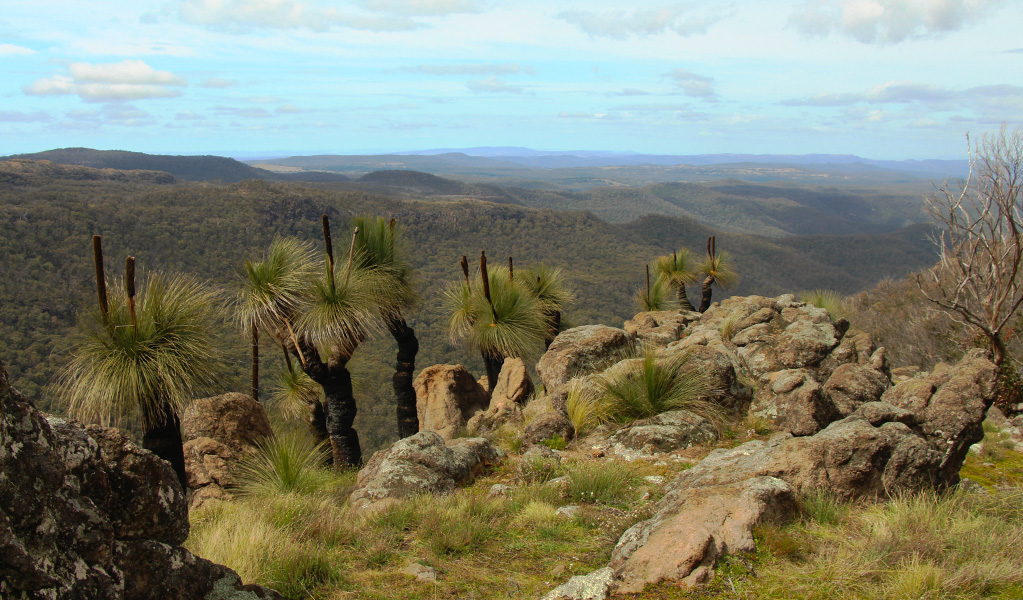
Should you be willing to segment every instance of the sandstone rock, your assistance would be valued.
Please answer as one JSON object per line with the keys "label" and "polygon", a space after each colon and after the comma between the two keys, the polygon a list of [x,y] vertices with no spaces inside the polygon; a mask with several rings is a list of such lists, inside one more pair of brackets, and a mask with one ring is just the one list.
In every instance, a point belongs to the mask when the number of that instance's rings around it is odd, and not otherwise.
{"label": "sandstone rock", "polygon": [[417,397],[417,408],[420,430],[437,432],[443,439],[454,439],[472,417],[478,412],[487,410],[489,403],[487,391],[481,387],[469,372],[462,365],[434,365],[424,369],[413,382]]}
{"label": "sandstone rock", "polygon": [[562,413],[555,411],[540,415],[528,425],[523,432],[522,441],[524,445],[538,444],[552,438],[556,435],[568,442],[575,436],[575,430],[571,422]]}
{"label": "sandstone rock", "polygon": [[184,600],[211,598],[282,598],[278,593],[255,586],[243,586],[234,571],[198,558],[178,545],[188,534],[187,509],[183,490],[169,464],[132,443],[123,432],[92,426],[87,428],[56,418],[49,421],[9,385],[6,373],[0,363],[0,598],[55,598],[73,600],[174,598]]}
{"label": "sandstone rock", "polygon": [[705,582],[713,576],[715,564],[722,555],[756,551],[753,527],[766,522],[785,522],[795,513],[796,505],[792,488],[782,480],[771,477],[754,477],[737,483],[707,487],[689,487],[672,496],[669,502],[662,501],[654,517],[635,525],[624,533],[613,551],[610,566],[621,580],[617,587],[617,593],[638,593],[647,585],[666,579],[679,580],[689,585]]}
{"label": "sandstone rock", "polygon": [[520,427],[524,420],[523,411],[517,404],[493,406],[485,412],[478,412],[468,420],[465,427],[469,434],[481,436],[493,433],[503,425],[509,425],[515,427]]}
{"label": "sandstone rock", "polygon": [[356,487],[350,496],[351,504],[356,510],[383,506],[387,500],[404,498],[424,493],[441,494],[453,491],[460,484],[471,480],[483,469],[500,461],[504,454],[484,438],[463,438],[447,443],[435,431],[421,431],[416,434],[398,441],[388,448],[375,453],[359,473]]}
{"label": "sandstone rock", "polygon": [[878,401],[882,395],[890,386],[890,381],[887,375],[880,369],[873,368],[868,364],[848,363],[837,367],[825,383],[823,387],[823,394],[830,402],[841,418],[852,414],[861,404]]}
{"label": "sandstone rock", "polygon": [[490,403],[489,408],[502,407],[509,407],[513,405],[523,405],[534,389],[524,361],[520,358],[511,357],[504,360]]}
{"label": "sandstone rock", "polygon": [[795,435],[811,435],[821,430],[837,416],[835,408],[822,392],[822,388],[809,371],[802,369],[788,369],[768,374],[755,394],[749,412],[756,416],[769,419],[779,428]]}
{"label": "sandstone rock", "polygon": [[416,580],[421,582],[432,583],[437,580],[437,572],[435,568],[417,563],[413,563],[404,569],[403,573],[415,577]]}
{"label": "sandstone rock", "polygon": [[663,413],[647,419],[637,420],[629,426],[613,434],[608,440],[616,454],[631,459],[633,454],[650,455],[684,449],[694,445],[714,443],[718,439],[717,431],[713,424],[705,418],[687,410],[675,410]]}
{"label": "sandstone rock", "polygon": [[643,312],[626,321],[624,325],[624,331],[647,347],[662,348],[679,339],[687,324],[700,320],[700,313],[696,312],[664,311]]}
{"label": "sandstone rock", "polygon": [[185,411],[182,420],[186,474],[188,486],[191,490],[190,505],[196,508],[211,499],[225,500],[231,497],[229,489],[237,483],[238,463],[246,456],[257,452],[257,443],[273,434],[271,426],[264,407],[249,396],[236,393],[230,393],[194,401]]}
{"label": "sandstone rock", "polygon": [[614,577],[613,569],[605,567],[585,576],[574,576],[567,582],[556,588],[544,596],[542,600],[606,600]]}
{"label": "sandstone rock", "polygon": [[632,347],[632,339],[624,330],[600,325],[589,325],[566,330],[559,334],[537,364],[537,372],[547,390],[552,390],[579,375],[590,373],[603,369],[619,361]]}

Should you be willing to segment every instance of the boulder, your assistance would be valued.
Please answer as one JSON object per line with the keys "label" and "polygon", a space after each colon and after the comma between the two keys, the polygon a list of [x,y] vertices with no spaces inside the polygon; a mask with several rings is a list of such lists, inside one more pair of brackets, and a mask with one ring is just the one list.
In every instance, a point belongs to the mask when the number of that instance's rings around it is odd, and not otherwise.
{"label": "boulder", "polygon": [[983,350],[973,350],[955,365],[940,363],[927,376],[920,376],[898,384],[885,392],[881,401],[914,413],[919,427],[933,449],[942,455],[942,480],[953,483],[958,482],[958,473],[970,446],[982,440],[984,435],[982,424],[986,412],[996,398],[997,368],[987,357]]}
{"label": "boulder", "polygon": [[462,438],[446,443],[440,435],[432,431],[421,431],[416,434],[398,441],[388,448],[374,453],[363,469],[359,472],[356,487],[350,494],[351,507],[358,509],[382,508],[390,501],[422,494],[444,494],[455,490],[459,484],[467,483],[487,467],[499,463],[504,453],[484,438]]}
{"label": "boulder", "polygon": [[540,415],[525,427],[522,437],[523,446],[538,444],[552,438],[557,435],[567,442],[574,438],[575,428],[565,415],[557,411],[551,411]]}
{"label": "boulder", "polygon": [[267,414],[262,404],[245,395],[237,393],[228,394],[196,400],[186,410],[182,418],[185,464],[188,487],[191,491],[190,502],[193,509],[212,499],[224,500],[230,498],[229,489],[237,483],[238,464],[243,458],[258,452],[257,442],[273,435]]}
{"label": "boulder", "polygon": [[256,586],[243,586],[234,571],[194,556],[179,545],[188,535],[186,496],[169,464],[131,442],[123,432],[56,419],[49,420],[10,386],[6,373],[0,363],[0,598],[58,598],[72,600],[174,598],[184,600],[211,598],[282,598],[278,593]]}
{"label": "boulder", "polygon": [[533,393],[534,387],[525,364],[521,358],[512,357],[505,359],[490,401],[489,408],[502,407],[509,407],[513,405],[524,405],[529,396]]}
{"label": "boulder", "polygon": [[643,312],[626,321],[624,325],[624,331],[647,347],[662,348],[678,340],[688,324],[700,320],[700,312],[662,311],[654,312]]}
{"label": "boulder", "polygon": [[750,410],[753,415],[771,420],[777,428],[798,436],[811,435],[821,430],[837,416],[835,408],[822,392],[822,388],[809,371],[802,369],[788,369],[767,374],[763,382],[754,395]]}
{"label": "boulder", "polygon": [[617,362],[630,352],[633,346],[633,340],[624,330],[601,325],[590,325],[574,328],[561,332],[555,339],[537,364],[537,372],[546,390],[550,391],[566,383],[574,377],[601,370]]}
{"label": "boulder", "polygon": [[638,420],[613,434],[608,441],[614,453],[629,459],[661,453],[666,453],[687,448],[693,445],[708,444],[715,442],[718,438],[717,430],[712,423],[705,418],[687,410],[673,410],[645,419]]}
{"label": "boulder", "polygon": [[606,567],[584,576],[575,576],[565,583],[543,596],[542,600],[605,600],[613,583],[614,577],[613,569]]}
{"label": "boulder", "polygon": [[837,367],[826,381],[823,387],[823,394],[835,409],[840,417],[845,417],[851,414],[861,405],[865,403],[878,401],[891,384],[889,377],[884,371],[872,367],[868,364],[852,363],[846,363]]}
{"label": "boulder", "polygon": [[417,409],[420,431],[432,431],[437,433],[444,439],[454,439],[466,426],[469,420],[478,412],[487,410],[489,403],[487,392],[462,365],[435,365],[426,368],[418,375],[414,382],[417,399]]}

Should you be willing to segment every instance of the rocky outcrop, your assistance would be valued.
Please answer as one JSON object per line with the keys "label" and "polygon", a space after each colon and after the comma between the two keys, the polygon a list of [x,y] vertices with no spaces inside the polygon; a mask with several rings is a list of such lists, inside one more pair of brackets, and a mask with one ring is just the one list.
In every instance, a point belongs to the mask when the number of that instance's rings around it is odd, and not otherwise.
{"label": "rocky outcrop", "polygon": [[837,412],[822,392],[822,387],[806,369],[788,369],[767,374],[763,379],[761,385],[755,394],[749,411],[752,415],[769,419],[778,427],[796,435],[811,435],[819,431],[837,417]]}
{"label": "rocky outcrop", "polygon": [[489,400],[487,392],[462,365],[434,365],[424,369],[414,381],[414,386],[417,398],[417,408],[420,431],[434,431],[446,440],[454,439],[467,425],[468,421],[478,412],[488,410]]}
{"label": "rocky outcrop", "polygon": [[379,508],[394,500],[422,494],[442,494],[452,492],[461,484],[469,482],[488,466],[497,464],[503,457],[503,452],[484,438],[462,438],[446,443],[438,433],[430,431],[422,431],[414,435],[400,440],[387,449],[376,452],[359,473],[356,488],[350,495],[351,507],[358,509],[368,509]]}
{"label": "rocky outcrop", "polygon": [[185,600],[209,598],[282,598],[275,592],[255,586],[243,586],[234,571],[195,556],[180,546],[188,534],[186,497],[170,465],[134,444],[120,431],[98,427],[85,428],[59,419],[48,420],[11,387],[0,363],[0,597],[13,599],[122,600],[169,598]]}
{"label": "rocky outcrop", "polygon": [[574,328],[561,332],[555,339],[537,364],[537,372],[548,393],[565,384],[574,377],[602,370],[621,360],[632,348],[633,340],[624,330],[601,325],[590,325]]}
{"label": "rocky outcrop", "polygon": [[197,400],[186,409],[182,418],[185,464],[188,486],[191,491],[190,502],[192,507],[197,507],[211,499],[230,499],[229,489],[237,483],[238,464],[244,457],[257,453],[257,442],[274,434],[263,405],[246,395],[235,393]]}
{"label": "rocky outcrop", "polygon": [[[766,380],[777,383],[788,375],[792,379],[771,393],[778,395],[790,394],[802,387],[816,385],[818,399],[846,394],[848,398],[861,398],[843,406],[853,412],[812,435],[777,434],[768,441],[751,441],[732,449],[717,449],[667,486],[653,517],[630,528],[621,536],[609,562],[615,576],[612,586],[620,593],[634,593],[665,578],[692,584],[710,579],[717,561],[723,554],[754,551],[753,527],[765,522],[783,522],[795,513],[795,498],[822,491],[846,499],[883,497],[929,489],[945,489],[959,482],[958,472],[969,446],[983,438],[981,423],[995,396],[996,369],[979,351],[970,354],[956,365],[940,365],[931,373],[899,384],[883,393],[884,402],[868,401],[888,379],[876,351],[849,352],[858,369],[835,366],[827,376],[832,385],[819,386],[812,375],[814,366],[782,370]],[[856,389],[871,388],[870,393],[858,394]],[[863,379],[863,385],[842,383]]]}

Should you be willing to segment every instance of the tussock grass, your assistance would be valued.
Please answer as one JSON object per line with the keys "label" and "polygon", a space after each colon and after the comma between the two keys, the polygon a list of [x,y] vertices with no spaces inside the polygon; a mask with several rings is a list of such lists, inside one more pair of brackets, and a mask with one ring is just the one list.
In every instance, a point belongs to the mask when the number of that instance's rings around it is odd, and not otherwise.
{"label": "tussock grass", "polygon": [[603,395],[594,393],[577,384],[570,385],[566,401],[566,409],[568,418],[575,428],[576,436],[580,437],[590,432],[611,419],[612,415],[612,408]]}
{"label": "tussock grass", "polygon": [[832,319],[837,319],[846,316],[845,301],[844,297],[837,292],[831,290],[821,289],[800,292],[798,296],[801,301],[818,308],[824,308]]}
{"label": "tussock grass", "polygon": [[567,491],[568,497],[579,502],[595,503],[613,506],[625,506],[635,499],[635,493],[640,481],[639,476],[627,467],[617,462],[606,462],[602,463],[578,463],[568,468],[569,485]]}
{"label": "tussock grass", "polygon": [[257,442],[258,453],[243,459],[239,469],[239,485],[236,492],[243,495],[271,496],[275,494],[293,492],[314,492],[355,479],[353,472],[343,476],[324,468],[329,452],[324,444],[317,444],[307,435],[297,432],[288,432]]}

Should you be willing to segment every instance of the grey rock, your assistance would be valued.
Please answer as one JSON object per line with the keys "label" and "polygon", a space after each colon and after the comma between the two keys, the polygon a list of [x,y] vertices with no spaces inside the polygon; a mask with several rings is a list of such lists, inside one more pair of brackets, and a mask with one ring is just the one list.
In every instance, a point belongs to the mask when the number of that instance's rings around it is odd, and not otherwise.
{"label": "grey rock", "polygon": [[608,596],[614,577],[614,571],[610,568],[605,567],[585,576],[574,576],[567,582],[556,588],[544,596],[542,600],[605,600]]}
{"label": "grey rock", "polygon": [[694,445],[709,444],[718,440],[717,430],[709,420],[688,410],[675,410],[659,414],[653,417],[636,421],[627,427],[616,432],[608,440],[617,454],[631,454],[631,451],[649,455],[684,449]]}
{"label": "grey rock", "polygon": [[524,445],[539,444],[558,435],[567,442],[572,440],[575,434],[575,428],[565,415],[555,411],[542,414],[527,425],[523,432],[522,441]]}
{"label": "grey rock", "polygon": [[434,365],[423,369],[413,382],[417,398],[417,409],[420,431],[434,431],[446,440],[454,439],[466,427],[469,420],[478,412],[487,410],[490,402],[486,391],[462,365]]}
{"label": "grey rock", "polygon": [[601,325],[589,325],[566,330],[559,334],[537,364],[537,372],[547,390],[553,390],[577,376],[599,371],[621,360],[623,356],[631,351],[633,343],[632,338],[624,330]]}

